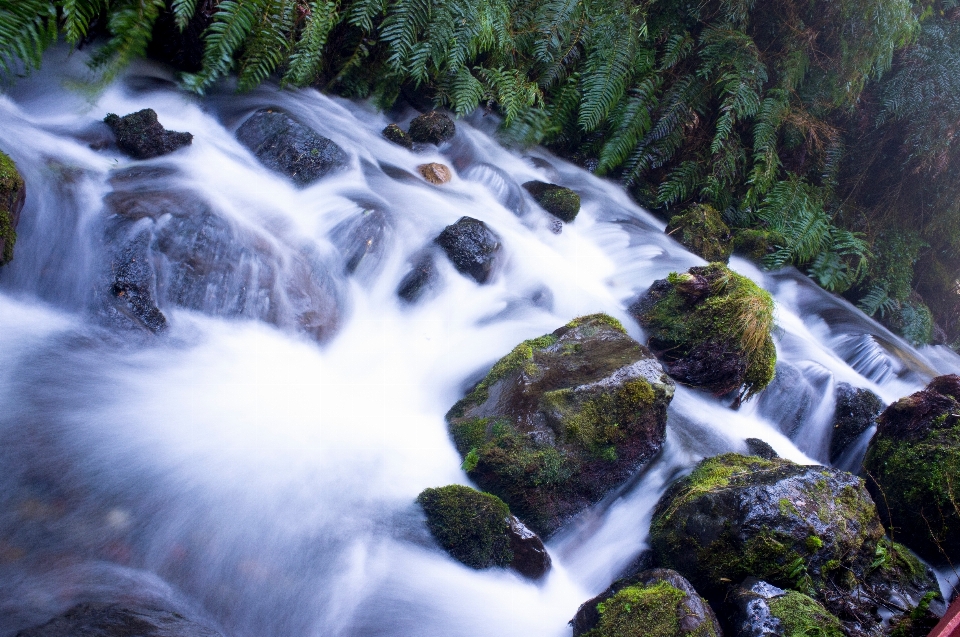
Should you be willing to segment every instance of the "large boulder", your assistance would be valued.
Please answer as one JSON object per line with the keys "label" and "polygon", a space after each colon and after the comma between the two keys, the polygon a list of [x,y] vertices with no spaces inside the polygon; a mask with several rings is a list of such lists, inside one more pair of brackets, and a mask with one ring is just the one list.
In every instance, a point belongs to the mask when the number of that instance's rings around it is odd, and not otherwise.
{"label": "large boulder", "polygon": [[450,117],[436,111],[430,111],[414,118],[409,125],[409,136],[413,142],[422,143],[428,143],[438,145],[450,140],[454,137],[456,126]]}
{"label": "large boulder", "polygon": [[679,573],[668,569],[652,569],[617,581],[601,594],[582,605],[571,623],[574,637],[633,637],[640,635],[655,637],[719,637],[722,633],[710,606]]}
{"label": "large boulder", "polygon": [[580,196],[571,189],[554,184],[537,181],[530,181],[523,184],[523,188],[527,190],[542,208],[562,221],[569,223],[573,221],[579,212],[581,204]]}
{"label": "large boulder", "polygon": [[450,485],[445,487],[424,489],[416,499],[426,513],[428,527],[436,540],[452,557],[472,568],[511,567],[527,577],[539,578],[549,570],[551,560],[540,538],[511,513],[507,505],[494,495],[483,493],[462,485]]}
{"label": "large boulder", "polygon": [[723,599],[732,583],[752,577],[814,597],[842,621],[849,634],[871,633],[882,623],[875,606],[878,602],[893,610],[917,605],[926,593],[939,591],[935,578],[907,549],[886,539],[873,503],[861,479],[842,471],[818,466],[804,466],[785,460],[727,454],[703,460],[690,475],[672,484],[654,509],[650,541],[658,564],[678,570],[710,599]]}
{"label": "large boulder", "polygon": [[4,153],[0,151],[0,267],[13,259],[14,247],[16,240],[16,229],[25,200],[26,192],[25,182],[11,159]]}
{"label": "large boulder", "polygon": [[104,120],[116,137],[117,146],[124,152],[136,159],[148,159],[168,154],[192,143],[193,135],[188,132],[167,131],[159,122],[156,112],[151,109],[145,109],[121,117],[112,113],[108,114]]}
{"label": "large boulder", "polygon": [[45,624],[18,632],[17,637],[221,637],[219,632],[188,619],[175,611],[121,604],[83,603],[75,606]]}
{"label": "large boulder", "polygon": [[348,160],[347,154],[333,141],[320,135],[284,113],[268,109],[261,109],[248,118],[237,130],[237,139],[253,153],[265,166],[288,177],[301,187],[306,186],[326,175],[345,166]]}
{"label": "large boulder", "polygon": [[721,263],[712,263],[706,266],[694,267],[684,274],[671,273],[667,279],[655,281],[647,293],[630,307],[630,311],[649,334],[648,346],[665,362],[669,374],[684,383],[706,388],[718,396],[739,390],[738,400],[747,399],[767,386],[773,378],[776,364],[776,352],[772,337],[774,303],[772,297],[749,279],[731,271]]}
{"label": "large boulder", "polygon": [[459,272],[470,277],[480,284],[486,283],[494,272],[501,255],[501,239],[484,222],[464,215],[455,223],[447,226],[434,241],[439,245]]}
{"label": "large boulder", "polygon": [[847,383],[838,383],[835,392],[835,408],[833,424],[833,432],[830,449],[830,463],[835,463],[851,443],[861,436],[867,429],[873,425],[884,407],[883,401],[871,390],[863,388],[856,388]]}
{"label": "large boulder", "polygon": [[781,589],[761,580],[749,578],[742,585],[732,590],[728,597],[729,603],[733,608],[731,621],[736,637],[788,637],[814,635],[818,637],[844,637],[841,624],[838,618],[825,609],[823,605],[807,595],[796,591]]}
{"label": "large boulder", "polygon": [[487,376],[447,413],[449,428],[469,475],[485,490],[500,496],[520,518],[543,536],[554,532],[563,522],[620,485],[659,451],[665,438],[666,410],[676,388],[647,349],[628,336],[616,319],[601,314],[578,318],[552,333],[524,342],[495,364]]}
{"label": "large boulder", "polygon": [[733,251],[733,242],[729,227],[723,221],[719,213],[711,206],[704,204],[694,204],[681,214],[673,216],[669,221],[665,231],[693,253],[710,262],[727,262]]}
{"label": "large boulder", "polygon": [[892,404],[878,417],[878,429],[870,444],[863,465],[870,479],[868,485],[878,505],[881,516],[893,534],[929,560],[957,562],[960,558],[960,446],[960,375],[947,375],[934,378],[926,388]]}

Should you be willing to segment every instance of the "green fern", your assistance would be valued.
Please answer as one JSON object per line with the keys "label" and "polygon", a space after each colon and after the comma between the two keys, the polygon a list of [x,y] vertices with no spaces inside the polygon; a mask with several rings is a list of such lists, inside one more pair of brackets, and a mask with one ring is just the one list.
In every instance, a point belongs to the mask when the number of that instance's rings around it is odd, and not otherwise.
{"label": "green fern", "polygon": [[171,4],[171,10],[174,17],[175,23],[182,32],[185,29],[197,11],[198,0],[173,0]]}
{"label": "green fern", "polygon": [[55,6],[43,0],[6,0],[0,3],[0,69],[5,73],[16,73],[22,64],[28,69],[40,67],[44,50],[55,41],[57,36],[57,18]]}
{"label": "green fern", "polygon": [[87,35],[90,25],[97,16],[108,8],[109,1],[105,0],[65,0],[62,4],[62,29],[67,42],[74,44],[81,42]]}
{"label": "green fern", "polygon": [[225,0],[218,5],[218,9],[205,36],[205,48],[203,58],[203,68],[199,73],[183,75],[183,83],[188,89],[201,94],[218,79],[231,70],[234,65],[234,56],[241,47],[257,23],[269,0]]}

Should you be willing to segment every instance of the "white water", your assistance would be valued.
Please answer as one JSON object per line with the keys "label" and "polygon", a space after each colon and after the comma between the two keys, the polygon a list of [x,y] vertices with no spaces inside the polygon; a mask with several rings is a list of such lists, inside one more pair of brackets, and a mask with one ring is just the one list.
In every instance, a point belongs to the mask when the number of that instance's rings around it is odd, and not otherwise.
{"label": "white water", "polygon": [[[466,481],[442,417],[464,390],[519,341],[551,331],[578,315],[603,311],[622,319],[634,337],[644,337],[624,308],[657,278],[702,262],[663,234],[663,224],[633,204],[618,187],[538,150],[522,153],[502,149],[489,135],[497,123],[481,114],[459,123],[456,140],[438,150],[415,155],[380,138],[379,132],[389,121],[408,121],[415,113],[377,114],[367,106],[320,95],[264,88],[242,97],[227,93],[202,100],[176,91],[161,70],[143,65],[93,99],[62,85],[83,69],[81,57],[50,56],[44,73],[20,82],[0,96],[0,146],[13,157],[29,184],[15,260],[0,275],[0,637],[40,622],[82,600],[157,599],[205,617],[231,636],[340,635],[565,635],[578,605],[603,589],[644,550],[652,509],[666,484],[706,455],[745,450],[744,438],[761,437],[787,458],[825,463],[836,382],[871,388],[888,402],[918,389],[935,374],[960,371],[960,358],[941,347],[917,351],[792,269],[770,275],[735,257],[731,265],[776,295],[781,381],[736,412],[703,392],[680,387],[671,406],[665,450],[646,472],[559,532],[548,544],[555,568],[539,585],[504,570],[473,571],[433,546],[413,499],[423,488]],[[113,245],[104,239],[110,172],[136,163],[174,167],[178,174],[157,180],[163,187],[193,189],[233,228],[256,237],[285,269],[308,260],[325,272],[340,308],[339,330],[320,344],[282,320],[273,325],[211,309],[162,306],[170,328],[158,336],[119,326],[102,312]],[[351,157],[350,168],[300,191],[262,167],[232,136],[245,115],[262,106],[278,106],[337,142]],[[503,238],[506,260],[490,285],[478,286],[441,260],[438,292],[409,308],[394,296],[412,256],[463,214],[482,219]],[[193,132],[192,147],[145,163],[88,147],[89,132],[107,112],[123,113],[153,107],[166,128]],[[584,206],[576,221],[554,235],[549,217],[528,200],[522,217],[508,209],[505,175],[517,183],[540,178],[580,191]],[[343,271],[352,249],[338,232],[372,207],[385,215],[385,231],[351,276]],[[453,182],[441,187],[385,173],[436,160],[454,168]]]}

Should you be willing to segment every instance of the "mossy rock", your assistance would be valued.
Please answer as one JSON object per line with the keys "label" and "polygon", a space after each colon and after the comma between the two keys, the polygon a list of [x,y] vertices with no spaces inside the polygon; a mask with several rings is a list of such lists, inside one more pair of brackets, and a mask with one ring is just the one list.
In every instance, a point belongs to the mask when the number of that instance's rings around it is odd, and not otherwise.
{"label": "mossy rock", "polygon": [[527,190],[543,209],[565,222],[569,223],[573,221],[579,213],[581,204],[580,196],[574,191],[568,188],[554,184],[537,181],[530,181],[523,184],[523,188]]}
{"label": "mossy rock", "polygon": [[628,336],[618,321],[603,314],[581,317],[550,334],[524,342],[495,364],[489,374],[447,413],[450,431],[470,476],[485,490],[500,496],[518,516],[543,536],[553,532],[565,521],[626,480],[659,451],[665,437],[666,411],[675,387],[647,348]]}
{"label": "mossy rock", "polygon": [[16,240],[16,229],[25,200],[26,192],[25,182],[10,157],[0,151],[0,267],[13,259],[14,247]]}
{"label": "mossy rock", "polygon": [[388,140],[409,150],[413,149],[414,144],[413,140],[409,134],[401,129],[397,124],[390,124],[382,130],[382,136]]}
{"label": "mossy rock", "polygon": [[679,573],[668,569],[652,569],[617,581],[600,595],[583,604],[572,621],[573,637],[634,637],[639,634],[648,637],[718,637],[722,634],[714,614],[709,605]]}
{"label": "mossy rock", "polygon": [[413,142],[434,144],[438,145],[453,138],[455,134],[455,124],[450,117],[436,111],[430,111],[414,118],[410,124],[408,133]]}
{"label": "mossy rock", "polygon": [[136,159],[148,159],[168,154],[192,143],[193,135],[188,132],[167,131],[159,122],[156,112],[148,108],[121,117],[110,112],[103,120],[115,134],[117,145],[122,151]]}
{"label": "mossy rock", "polygon": [[733,241],[729,227],[724,223],[719,213],[711,206],[704,204],[694,204],[684,212],[671,218],[666,228],[667,233],[695,254],[710,262],[728,262],[733,250]]}
{"label": "mossy rock", "polygon": [[780,234],[774,231],[758,229],[737,229],[733,235],[733,251],[756,262],[762,262],[764,258],[773,253],[786,242],[785,238]]}
{"label": "mossy rock", "polygon": [[742,636],[787,637],[844,637],[845,633],[839,619],[813,598],[797,591],[781,589],[754,578],[750,578],[729,594],[730,604],[735,608],[732,622],[736,635]]}
{"label": "mossy rock", "polygon": [[870,479],[868,485],[878,505],[881,517],[895,538],[900,539],[927,559],[940,562],[949,560],[955,563],[960,559],[960,510],[960,391],[960,376],[948,375],[935,378],[926,388],[890,405],[879,417],[877,432],[872,439],[863,464]]}
{"label": "mossy rock", "polygon": [[642,298],[631,306],[630,311],[649,333],[648,345],[665,362],[668,373],[681,382],[708,389],[717,396],[740,390],[738,399],[748,399],[768,385],[773,378],[776,364],[776,351],[772,338],[774,302],[771,296],[749,279],[731,271],[723,263],[712,263],[706,266],[694,267],[684,274],[671,273],[668,278],[656,281]]}
{"label": "mossy rock", "polygon": [[830,451],[830,460],[834,464],[847,448],[869,428],[873,425],[884,407],[883,401],[871,390],[863,388],[856,388],[847,383],[839,383],[836,388],[835,395],[836,400]]}

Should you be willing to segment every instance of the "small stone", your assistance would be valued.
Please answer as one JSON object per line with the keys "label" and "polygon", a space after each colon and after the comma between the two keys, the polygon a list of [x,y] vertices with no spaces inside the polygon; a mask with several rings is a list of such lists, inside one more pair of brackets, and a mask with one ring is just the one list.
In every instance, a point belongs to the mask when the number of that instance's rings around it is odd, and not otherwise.
{"label": "small stone", "polygon": [[568,223],[572,222],[579,212],[581,203],[579,194],[570,189],[554,184],[537,181],[529,181],[522,185],[533,197],[541,207],[561,220]]}
{"label": "small stone", "polygon": [[459,272],[474,279],[478,283],[482,284],[488,281],[493,272],[501,254],[501,239],[480,220],[464,216],[454,224],[447,226],[435,241],[444,251]]}
{"label": "small stone", "polygon": [[143,110],[121,117],[111,113],[106,116],[104,121],[115,134],[118,147],[124,152],[136,159],[147,159],[168,154],[192,143],[193,135],[188,132],[167,131],[159,122],[155,111],[150,109]]}
{"label": "small stone", "polygon": [[438,163],[423,164],[418,166],[418,170],[425,180],[432,184],[437,185],[443,184],[449,182],[451,178],[451,173],[449,168],[442,164]]}
{"label": "small stone", "polygon": [[431,111],[414,118],[411,122],[409,128],[409,135],[414,142],[439,145],[453,138],[455,131],[455,125],[452,119],[447,116],[436,111]]}
{"label": "small stone", "polygon": [[392,142],[405,148],[412,150],[414,142],[410,135],[404,131],[396,124],[391,123],[383,129],[382,134],[383,137]]}

